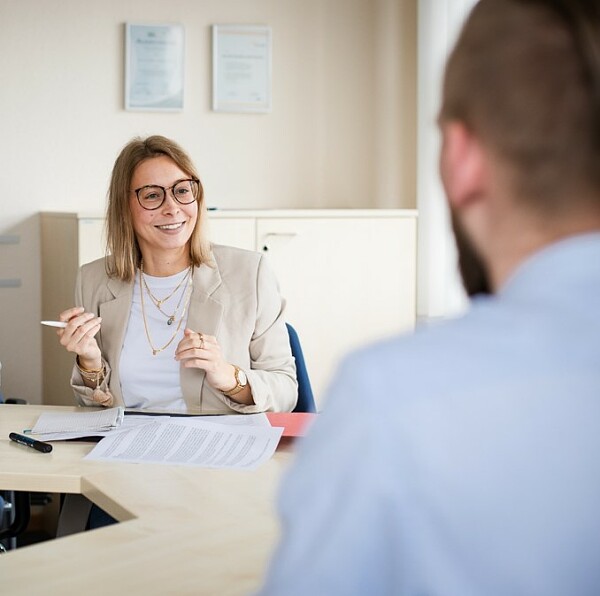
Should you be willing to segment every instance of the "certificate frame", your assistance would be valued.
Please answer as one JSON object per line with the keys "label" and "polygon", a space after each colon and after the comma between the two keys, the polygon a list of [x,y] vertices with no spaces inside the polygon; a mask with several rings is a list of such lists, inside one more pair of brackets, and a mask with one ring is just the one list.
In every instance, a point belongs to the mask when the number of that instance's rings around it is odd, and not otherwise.
{"label": "certificate frame", "polygon": [[125,95],[124,99],[125,109],[129,111],[152,111],[173,112],[182,111],[184,106],[185,31],[183,25],[175,23],[161,24],[153,24],[141,22],[128,22],[124,24],[126,29],[125,44]]}
{"label": "certificate frame", "polygon": [[213,24],[212,29],[212,110],[219,112],[235,112],[268,113],[272,111],[272,32],[270,26],[250,25],[229,25]]}

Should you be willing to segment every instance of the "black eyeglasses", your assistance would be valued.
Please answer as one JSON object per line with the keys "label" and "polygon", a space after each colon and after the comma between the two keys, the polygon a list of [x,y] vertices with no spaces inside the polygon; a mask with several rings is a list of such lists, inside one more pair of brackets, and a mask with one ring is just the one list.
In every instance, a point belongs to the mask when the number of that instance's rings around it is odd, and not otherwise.
{"label": "black eyeglasses", "polygon": [[138,201],[141,207],[147,210],[154,210],[160,208],[165,201],[168,191],[171,190],[173,198],[180,204],[185,205],[192,203],[198,198],[199,192],[199,180],[195,179],[178,180],[173,186],[167,188],[156,185],[147,185],[134,190]]}

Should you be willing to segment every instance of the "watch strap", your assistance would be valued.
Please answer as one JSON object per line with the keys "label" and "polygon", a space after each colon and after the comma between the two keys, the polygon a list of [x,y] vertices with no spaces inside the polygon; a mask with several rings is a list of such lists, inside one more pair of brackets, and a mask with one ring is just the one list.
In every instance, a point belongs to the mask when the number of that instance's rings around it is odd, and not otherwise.
{"label": "watch strap", "polygon": [[236,385],[231,389],[226,391],[222,391],[223,394],[228,397],[232,397],[242,391],[246,387],[247,383],[241,384],[239,377],[240,368],[234,365],[234,369],[235,369],[234,373],[236,381]]}

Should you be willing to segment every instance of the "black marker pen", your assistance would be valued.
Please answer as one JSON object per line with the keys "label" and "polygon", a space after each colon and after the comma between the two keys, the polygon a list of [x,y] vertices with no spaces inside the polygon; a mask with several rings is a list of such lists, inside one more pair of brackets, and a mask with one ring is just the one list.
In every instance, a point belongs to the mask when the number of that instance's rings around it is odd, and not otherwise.
{"label": "black marker pen", "polygon": [[39,441],[34,439],[30,437],[24,436],[17,433],[11,432],[9,435],[9,439],[18,443],[34,449],[38,451],[43,453],[47,453],[51,452],[53,448],[51,444]]}

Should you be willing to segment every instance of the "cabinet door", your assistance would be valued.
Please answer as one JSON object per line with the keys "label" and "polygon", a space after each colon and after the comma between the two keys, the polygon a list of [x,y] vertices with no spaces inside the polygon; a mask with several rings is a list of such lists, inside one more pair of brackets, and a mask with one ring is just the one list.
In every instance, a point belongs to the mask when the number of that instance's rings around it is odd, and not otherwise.
{"label": "cabinet door", "polygon": [[415,323],[416,269],[416,222],[414,218],[325,218],[259,219],[257,223],[258,248],[268,255],[278,277],[282,293],[287,301],[286,319],[298,330],[314,391],[319,402],[340,358],[350,350],[371,341],[412,329]]}
{"label": "cabinet door", "polygon": [[104,233],[104,227],[105,219],[97,217],[95,218],[80,218],[78,224],[79,228],[78,233],[79,253],[78,257],[79,265],[83,265],[105,256],[105,249],[106,243]]}
{"label": "cabinet door", "polygon": [[253,217],[227,218],[220,218],[218,212],[213,215],[209,213],[209,219],[208,232],[210,240],[216,244],[222,244],[250,250],[256,250],[256,239],[255,220]]}

